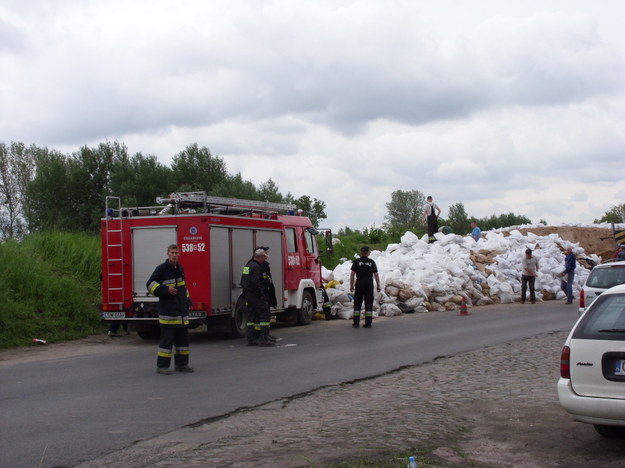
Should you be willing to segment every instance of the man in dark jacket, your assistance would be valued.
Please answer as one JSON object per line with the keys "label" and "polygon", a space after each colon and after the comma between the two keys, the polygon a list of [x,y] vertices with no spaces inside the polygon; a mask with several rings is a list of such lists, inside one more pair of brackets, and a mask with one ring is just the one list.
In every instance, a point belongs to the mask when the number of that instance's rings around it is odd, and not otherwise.
{"label": "man in dark jacket", "polygon": [[243,296],[247,303],[248,314],[247,331],[247,344],[250,346],[256,345],[265,346],[275,346],[274,342],[269,339],[269,329],[271,316],[267,296],[269,288],[267,271],[264,263],[267,257],[266,250],[259,248],[254,251],[254,256],[244,267],[240,282],[243,289]]}
{"label": "man in dark jacket", "polygon": [[174,368],[176,372],[194,372],[193,368],[188,365],[189,359],[189,340],[188,329],[189,321],[188,312],[191,308],[192,304],[186,284],[184,271],[179,262],[179,248],[174,243],[167,248],[167,260],[156,268],[146,283],[149,293],[159,298],[159,320],[161,335],[157,356],[157,373],[164,374],[174,373],[169,369],[172,355],[172,348],[175,347]]}
{"label": "man in dark jacket", "polygon": [[565,251],[565,270],[561,273],[562,279],[561,284],[561,288],[566,294],[566,304],[572,304],[573,296],[573,284],[575,272],[576,264],[576,257],[572,250],[572,247],[568,246]]}

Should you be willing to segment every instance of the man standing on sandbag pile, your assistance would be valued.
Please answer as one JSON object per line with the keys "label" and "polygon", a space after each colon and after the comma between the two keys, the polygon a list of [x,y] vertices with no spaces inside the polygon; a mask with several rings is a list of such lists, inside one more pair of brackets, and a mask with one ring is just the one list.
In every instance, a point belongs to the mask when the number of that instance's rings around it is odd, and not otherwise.
{"label": "man standing on sandbag pile", "polygon": [[[380,281],[376,263],[369,258],[370,250],[368,246],[361,247],[361,256],[352,263],[350,278],[350,292],[354,293],[354,301],[353,324],[354,329],[359,327],[362,303],[364,299],[365,307],[365,321],[364,328],[371,328],[373,316],[373,303],[374,299],[373,280],[375,278],[378,294],[380,291]],[[354,286],[354,280],[356,280],[355,289]]]}
{"label": "man standing on sandbag pile", "polygon": [[434,236],[435,233],[438,232],[438,216],[440,215],[441,211],[440,207],[433,202],[433,197],[428,195],[426,204],[424,206],[423,217],[423,221],[427,222],[428,236],[428,242],[431,243],[435,242],[436,238]]}

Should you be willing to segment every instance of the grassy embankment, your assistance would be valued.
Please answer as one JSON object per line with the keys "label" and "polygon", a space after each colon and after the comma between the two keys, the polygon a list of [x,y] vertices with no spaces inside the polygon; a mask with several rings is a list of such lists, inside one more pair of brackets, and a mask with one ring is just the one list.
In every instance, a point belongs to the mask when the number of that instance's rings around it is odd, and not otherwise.
{"label": "grassy embankment", "polygon": [[9,241],[0,243],[0,284],[5,285],[0,308],[0,349],[33,345],[33,338],[40,338],[52,343],[74,339],[105,331],[106,327],[101,323],[97,307],[100,301],[100,242],[98,237],[79,234],[58,233],[32,234],[21,242]]}
{"label": "grassy embankment", "polygon": [[[81,338],[91,334],[106,332],[106,326],[101,323],[98,308],[101,296],[99,279],[100,269],[100,237],[81,234],[61,233],[30,234],[23,242],[9,241],[0,243],[0,282],[5,288],[0,307],[0,349],[33,345],[33,338],[40,338],[52,343]],[[365,242],[358,236],[341,236],[341,243],[334,246],[334,255],[323,257],[323,264],[330,270],[344,259],[351,261]],[[387,245],[369,244],[372,249],[384,250]]]}

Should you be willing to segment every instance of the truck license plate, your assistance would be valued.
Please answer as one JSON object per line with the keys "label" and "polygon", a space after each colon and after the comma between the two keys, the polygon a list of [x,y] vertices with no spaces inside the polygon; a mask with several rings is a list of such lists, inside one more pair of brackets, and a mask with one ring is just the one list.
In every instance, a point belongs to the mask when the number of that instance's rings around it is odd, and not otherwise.
{"label": "truck license plate", "polygon": [[615,368],[614,375],[619,376],[624,376],[625,374],[625,360],[623,359],[616,359],[615,362]]}
{"label": "truck license plate", "polygon": [[189,313],[189,317],[192,318],[205,318],[206,316],[206,312],[204,311],[190,311]]}
{"label": "truck license plate", "polygon": [[124,318],[125,318],[125,312],[121,311],[123,312],[103,312],[102,314],[102,318],[105,319]]}

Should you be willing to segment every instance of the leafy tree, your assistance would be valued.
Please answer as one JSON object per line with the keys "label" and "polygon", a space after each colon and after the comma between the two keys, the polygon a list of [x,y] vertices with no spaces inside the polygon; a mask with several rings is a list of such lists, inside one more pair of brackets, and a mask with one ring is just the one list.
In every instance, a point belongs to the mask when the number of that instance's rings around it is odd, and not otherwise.
{"label": "leafy tree", "polygon": [[315,198],[313,199],[306,195],[305,195],[293,201],[298,209],[302,209],[305,215],[311,219],[313,226],[318,226],[320,221],[327,218],[327,216],[324,211],[326,206],[324,202]]}
{"label": "leafy tree", "polygon": [[48,229],[58,229],[71,231],[74,226],[66,221],[72,218],[73,209],[71,203],[67,158],[59,152],[45,148],[41,149],[37,148],[32,152],[35,163],[36,172],[34,177],[26,187],[26,213],[28,225],[31,231],[42,231]]}
{"label": "leafy tree", "polygon": [[469,219],[464,206],[462,202],[458,202],[449,206],[449,214],[448,225],[452,228],[454,233],[461,235],[465,233],[470,231],[470,225],[471,221]]}
{"label": "leafy tree", "polygon": [[122,205],[127,207],[140,206],[150,206],[155,205],[155,199],[159,196],[165,196],[176,190],[172,177],[172,170],[158,162],[156,156],[143,156],[140,152],[131,157],[126,154],[119,154],[113,163],[110,186],[109,195],[120,197]]}
{"label": "leafy tree", "polygon": [[[105,142],[94,148],[83,147],[77,152],[68,156],[48,149],[30,148],[33,164],[24,164],[28,167],[34,167],[34,174],[25,178],[24,217],[30,229],[36,231],[51,229],[80,232],[98,232],[103,213],[105,196],[120,196],[122,206],[131,208],[135,206],[154,206],[156,196],[163,196],[175,191],[205,191],[210,195],[276,202],[293,203],[303,209],[315,224],[326,218],[324,202],[304,195],[296,200],[290,193],[285,196],[281,195],[275,182],[270,179],[258,188],[250,181],[242,179],[241,174],[229,175],[221,158],[212,156],[207,148],[199,148],[195,143],[174,157],[171,168],[161,165],[154,156],[144,156],[139,153],[130,157],[125,145],[117,142]],[[4,156],[6,148],[4,144],[2,150]]]}
{"label": "leafy tree", "polygon": [[207,147],[199,148],[196,142],[181,152],[174,156],[171,167],[173,172],[172,176],[175,190],[181,190],[182,186],[189,187],[193,191],[205,191],[210,195],[214,195],[227,196],[219,193],[219,191],[224,189],[229,184],[237,181],[227,181],[228,177],[224,161],[219,157],[212,155]]}
{"label": "leafy tree", "polygon": [[337,233],[338,236],[351,236],[355,234],[360,235],[360,232],[351,228],[346,226],[347,227],[341,228],[339,229]]}
{"label": "leafy tree", "polygon": [[386,204],[388,213],[384,218],[388,221],[385,225],[387,231],[414,231],[423,231],[422,213],[425,202],[425,197],[420,191],[416,190],[407,191],[397,190],[392,193],[391,197],[391,201]]}
{"label": "leafy tree", "polygon": [[595,219],[593,223],[625,223],[625,204],[622,204],[611,207],[599,220]]}
{"label": "leafy tree", "polygon": [[127,157],[127,151],[125,146],[117,142],[100,143],[96,148],[83,147],[68,160],[68,168],[69,198],[73,213],[73,219],[66,221],[75,226],[74,231],[98,233],[100,228],[100,220],[104,214],[104,198],[110,191],[112,173],[114,161]]}
{"label": "leafy tree", "polygon": [[216,195],[220,196],[252,200],[258,200],[258,191],[252,182],[248,180],[244,180],[239,172],[233,176],[228,175],[223,184],[219,186]]}
{"label": "leafy tree", "polygon": [[385,231],[373,225],[369,228],[365,228],[363,232],[363,237],[365,242],[372,244],[379,244],[383,242],[387,239],[387,235]]}
{"label": "leafy tree", "polygon": [[265,201],[271,202],[280,203],[284,202],[284,198],[279,192],[277,184],[270,178],[265,182],[260,184],[258,191],[258,196],[260,200]]}
{"label": "leafy tree", "polygon": [[513,213],[507,213],[509,214],[496,215],[494,214],[487,218],[482,218],[477,220],[478,224],[483,231],[494,229],[507,227],[525,224],[531,224],[531,220],[524,216],[520,215],[516,215]]}
{"label": "leafy tree", "polygon": [[25,195],[27,184],[33,176],[33,161],[32,152],[21,143],[12,143],[8,146],[0,142],[0,238],[21,238],[27,233]]}

